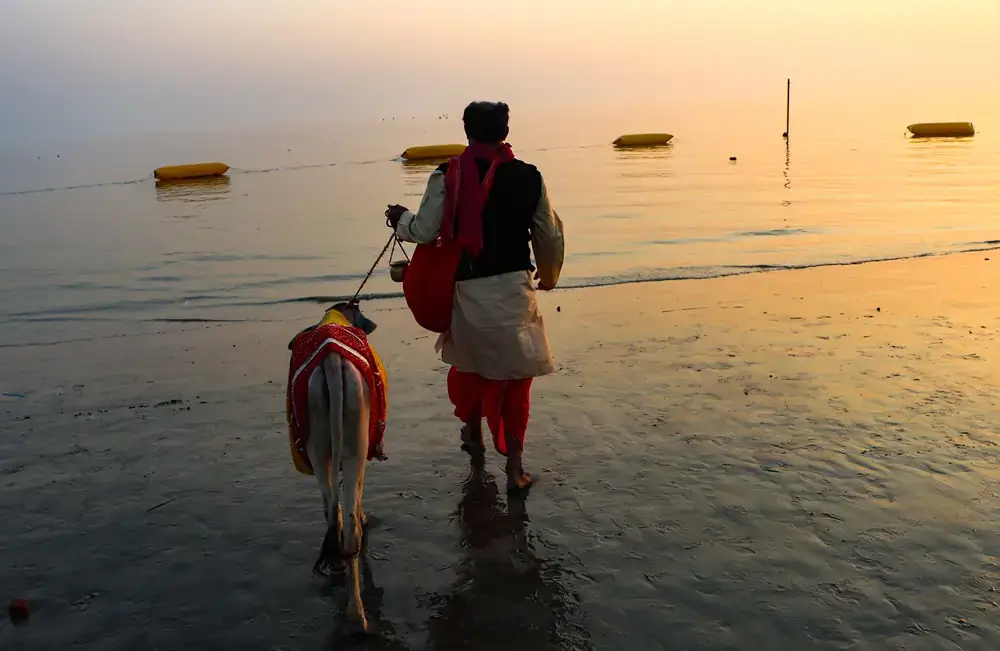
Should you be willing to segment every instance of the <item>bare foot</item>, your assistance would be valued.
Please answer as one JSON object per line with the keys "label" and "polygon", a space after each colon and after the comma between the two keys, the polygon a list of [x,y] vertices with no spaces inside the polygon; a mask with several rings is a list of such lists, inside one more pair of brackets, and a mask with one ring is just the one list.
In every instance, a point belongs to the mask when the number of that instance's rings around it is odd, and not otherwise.
{"label": "bare foot", "polygon": [[472,431],[472,428],[468,423],[461,428],[461,440],[462,442],[461,449],[466,452],[474,459],[479,458],[485,455],[485,446],[481,429],[479,430],[478,435]]}
{"label": "bare foot", "polygon": [[530,474],[521,471],[517,475],[513,476],[508,475],[507,486],[508,492],[517,492],[526,490],[532,486],[534,480]]}

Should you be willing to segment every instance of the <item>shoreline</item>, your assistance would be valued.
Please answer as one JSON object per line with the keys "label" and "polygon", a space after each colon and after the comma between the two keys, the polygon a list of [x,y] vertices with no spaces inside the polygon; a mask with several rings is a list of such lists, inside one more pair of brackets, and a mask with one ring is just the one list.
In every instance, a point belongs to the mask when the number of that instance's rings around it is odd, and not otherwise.
{"label": "shoreline", "polygon": [[[815,270],[857,267],[992,253],[1000,250],[1000,240],[983,242],[984,247],[942,252],[934,252],[894,257],[798,265],[762,265],[743,270],[704,276],[665,277],[643,278],[561,285],[549,295],[557,296],[572,292],[649,285],[655,286],[692,281],[716,281],[783,272],[807,272]],[[99,322],[115,322],[131,325],[137,329],[153,326],[185,326],[225,324],[248,324],[268,322],[284,322],[292,319],[211,318],[213,317],[161,317],[136,320],[107,318],[95,320]],[[351,298],[349,294],[339,295],[302,297],[255,303],[225,304],[216,309],[229,309],[237,305],[245,309],[257,307],[271,309],[284,307],[289,309],[304,310],[308,307],[327,305]],[[88,342],[100,339],[145,335],[133,333],[115,332],[97,336],[65,340],[0,343],[0,351],[8,349],[55,346]],[[399,292],[361,293],[360,300],[376,302],[376,310],[386,302],[402,302],[403,294]],[[58,318],[42,319],[36,318],[18,323],[65,321]],[[79,318],[78,323],[91,323],[91,319]]]}

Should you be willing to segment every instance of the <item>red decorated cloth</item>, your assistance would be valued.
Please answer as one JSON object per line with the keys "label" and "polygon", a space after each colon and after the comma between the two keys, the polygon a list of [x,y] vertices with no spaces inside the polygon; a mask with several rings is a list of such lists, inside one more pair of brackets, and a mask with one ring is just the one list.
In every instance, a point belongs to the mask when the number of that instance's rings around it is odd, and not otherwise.
{"label": "red decorated cloth", "polygon": [[289,428],[289,439],[293,462],[297,470],[305,474],[314,474],[308,458],[307,447],[309,432],[309,417],[308,384],[313,371],[321,364],[328,354],[337,354],[354,365],[365,379],[371,398],[370,402],[369,445],[367,459],[383,458],[382,451],[387,412],[387,383],[381,362],[369,344],[364,332],[355,327],[333,324],[325,324],[301,333],[293,340],[286,396],[286,418]]}

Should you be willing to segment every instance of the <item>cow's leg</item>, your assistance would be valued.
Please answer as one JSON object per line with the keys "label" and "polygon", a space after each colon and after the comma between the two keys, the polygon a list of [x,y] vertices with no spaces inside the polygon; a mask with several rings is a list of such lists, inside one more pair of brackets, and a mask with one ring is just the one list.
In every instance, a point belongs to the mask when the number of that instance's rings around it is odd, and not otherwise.
{"label": "cow's leg", "polygon": [[324,521],[329,525],[329,508],[331,497],[330,468],[331,450],[329,410],[329,398],[324,373],[321,368],[316,368],[310,376],[308,386],[309,416],[309,435],[306,448],[309,461],[320,487],[323,503]]}
{"label": "cow's leg", "polygon": [[359,564],[363,535],[362,525],[363,513],[362,504],[365,469],[367,460],[370,412],[370,398],[365,379],[352,363],[343,363],[343,452],[342,469],[343,485],[344,525],[341,551],[347,560],[349,576],[348,587],[350,591],[347,614],[350,626],[362,632],[368,629],[361,598]]}
{"label": "cow's leg", "polygon": [[343,570],[343,564],[339,548],[340,526],[340,513],[339,460],[341,453],[340,428],[339,424],[342,420],[342,382],[339,357],[334,355],[323,362],[314,372],[310,379],[309,389],[310,407],[310,435],[308,445],[310,461],[323,491],[324,515],[327,526],[322,546],[313,570],[317,575],[326,576]]}

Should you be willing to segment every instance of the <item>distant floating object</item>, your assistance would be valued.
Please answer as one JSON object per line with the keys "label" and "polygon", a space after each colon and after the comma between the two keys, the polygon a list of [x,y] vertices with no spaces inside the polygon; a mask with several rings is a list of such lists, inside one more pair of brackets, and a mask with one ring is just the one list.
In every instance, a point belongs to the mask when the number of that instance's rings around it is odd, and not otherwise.
{"label": "distant floating object", "polygon": [[976,133],[973,124],[969,122],[950,122],[948,123],[921,123],[909,125],[907,129],[917,138],[960,137],[971,137]]}
{"label": "distant floating object", "polygon": [[158,180],[174,180],[221,176],[226,174],[229,169],[229,165],[222,163],[203,163],[199,164],[191,164],[161,167],[154,171],[154,177]]}
{"label": "distant floating object", "polygon": [[422,160],[445,159],[460,155],[466,150],[466,145],[460,144],[449,144],[445,145],[419,146],[407,148],[401,156],[404,160],[414,161],[415,160]]}
{"label": "distant floating object", "polygon": [[667,145],[674,137],[672,134],[660,133],[648,133],[644,134],[629,134],[621,136],[613,142],[614,146],[622,148],[649,147]]}
{"label": "distant floating object", "polygon": [[731,156],[729,159],[730,161],[735,162],[737,161],[737,157],[735,156]]}

